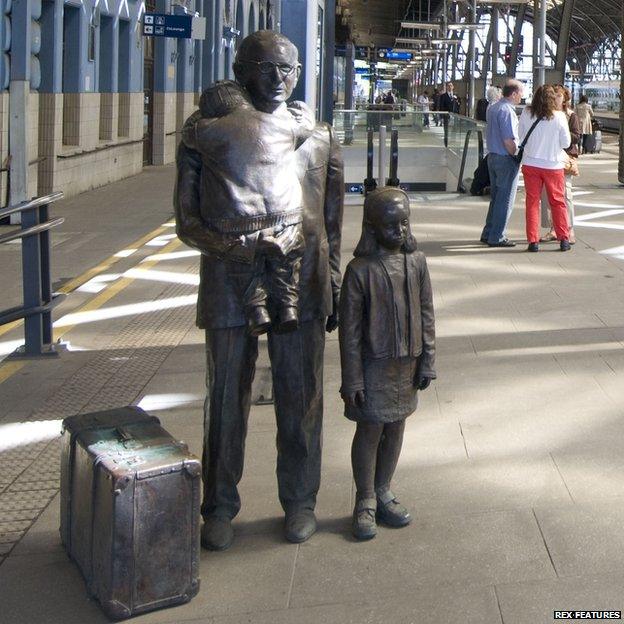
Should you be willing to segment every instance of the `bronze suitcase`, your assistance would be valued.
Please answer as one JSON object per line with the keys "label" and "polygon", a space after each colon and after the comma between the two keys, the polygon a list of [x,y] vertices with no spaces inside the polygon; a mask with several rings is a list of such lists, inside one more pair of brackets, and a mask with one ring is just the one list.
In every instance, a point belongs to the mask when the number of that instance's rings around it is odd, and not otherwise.
{"label": "bronze suitcase", "polygon": [[71,417],[64,420],[61,471],[61,539],[68,553],[80,568],[90,594],[98,599],[107,615],[117,619],[188,601],[198,593],[200,493],[200,461],[190,454],[185,444],[175,441],[160,425],[160,420],[133,406],[108,411]]}

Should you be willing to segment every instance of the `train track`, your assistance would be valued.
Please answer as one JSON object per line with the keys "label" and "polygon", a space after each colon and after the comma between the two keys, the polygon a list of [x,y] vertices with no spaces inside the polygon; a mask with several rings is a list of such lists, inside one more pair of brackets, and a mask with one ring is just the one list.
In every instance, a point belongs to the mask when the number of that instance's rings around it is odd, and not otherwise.
{"label": "train track", "polygon": [[614,113],[595,113],[595,117],[602,124],[602,128],[603,132],[617,134],[619,133],[620,121],[618,116]]}

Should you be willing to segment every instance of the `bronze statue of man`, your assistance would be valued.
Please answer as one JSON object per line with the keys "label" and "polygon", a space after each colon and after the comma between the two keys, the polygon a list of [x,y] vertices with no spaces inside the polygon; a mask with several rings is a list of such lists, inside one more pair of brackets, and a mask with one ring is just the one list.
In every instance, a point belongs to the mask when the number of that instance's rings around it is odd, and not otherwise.
{"label": "bronze statue of man", "polygon": [[[279,498],[285,513],[285,536],[290,542],[305,542],[316,530],[314,511],[320,480],[323,397],[322,381],[325,332],[337,328],[337,306],[340,287],[340,243],[343,203],[343,169],[340,148],[328,124],[316,124],[311,135],[295,151],[296,169],[302,195],[302,232],[305,244],[300,263],[297,329],[288,333],[269,330],[268,334],[277,424],[277,471]],[[174,199],[178,236],[186,243],[202,252],[196,325],[206,330],[207,394],[205,405],[203,470],[204,482],[202,546],[214,550],[228,549],[234,536],[231,522],[241,507],[237,487],[242,475],[250,395],[258,350],[256,337],[249,330],[238,287],[232,278],[231,261],[247,261],[255,251],[244,237],[229,235],[210,227],[202,215],[214,212],[214,198],[198,152],[181,142],[177,155],[177,179]],[[282,114],[300,74],[297,49],[284,35],[271,31],[257,31],[240,42],[234,65],[235,81],[246,90],[255,109],[271,115]],[[271,246],[270,238],[263,242],[262,237],[255,244]],[[197,115],[188,122],[197,123]]]}

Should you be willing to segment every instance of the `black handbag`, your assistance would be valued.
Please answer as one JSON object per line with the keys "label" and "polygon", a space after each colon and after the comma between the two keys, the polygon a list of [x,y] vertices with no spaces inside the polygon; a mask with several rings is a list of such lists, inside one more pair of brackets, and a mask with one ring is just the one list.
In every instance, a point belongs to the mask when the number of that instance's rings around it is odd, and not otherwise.
{"label": "black handbag", "polygon": [[521,163],[525,146],[530,136],[535,128],[539,123],[542,119],[541,117],[534,122],[518,149],[517,153],[511,157],[519,164]]}

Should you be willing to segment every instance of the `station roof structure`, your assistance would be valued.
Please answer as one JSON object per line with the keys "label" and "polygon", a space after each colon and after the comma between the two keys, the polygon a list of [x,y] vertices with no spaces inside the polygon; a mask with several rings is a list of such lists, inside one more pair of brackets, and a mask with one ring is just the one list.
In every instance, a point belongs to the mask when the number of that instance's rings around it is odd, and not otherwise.
{"label": "station roof structure", "polygon": [[[358,45],[381,46],[393,47],[401,29],[401,20],[409,19],[439,23],[444,0],[338,0],[339,11],[342,17],[343,33],[350,34],[350,38]],[[615,39],[622,31],[622,0],[547,0],[548,5],[547,22],[547,34],[557,42],[565,2],[574,2],[572,21],[569,40],[569,54],[576,56],[581,62],[588,61],[601,42]],[[482,0],[478,0],[479,11],[489,11],[493,5],[516,16],[520,11],[524,19],[532,22],[534,17],[534,0],[524,4],[511,2],[507,4],[489,4]],[[465,0],[456,1],[458,20],[465,21],[469,14],[469,2]],[[447,0],[448,8],[454,4],[453,0]]]}

